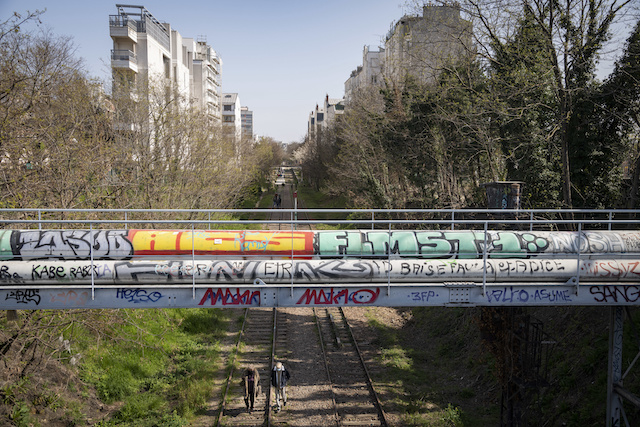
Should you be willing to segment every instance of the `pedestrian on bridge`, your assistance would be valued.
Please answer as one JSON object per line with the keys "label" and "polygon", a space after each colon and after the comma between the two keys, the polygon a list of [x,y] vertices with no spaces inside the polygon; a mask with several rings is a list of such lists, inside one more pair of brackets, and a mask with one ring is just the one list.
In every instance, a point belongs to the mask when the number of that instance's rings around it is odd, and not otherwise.
{"label": "pedestrian on bridge", "polygon": [[256,398],[260,392],[260,377],[258,371],[254,367],[250,365],[245,370],[243,374],[244,394],[244,399],[246,407],[248,412],[254,411],[254,405]]}
{"label": "pedestrian on bridge", "polygon": [[290,373],[281,362],[277,362],[272,371],[271,376],[271,383],[274,388],[275,392],[275,401],[276,411],[281,411],[281,399],[283,404],[285,407],[287,402],[286,393],[286,388],[287,382],[290,378]]}

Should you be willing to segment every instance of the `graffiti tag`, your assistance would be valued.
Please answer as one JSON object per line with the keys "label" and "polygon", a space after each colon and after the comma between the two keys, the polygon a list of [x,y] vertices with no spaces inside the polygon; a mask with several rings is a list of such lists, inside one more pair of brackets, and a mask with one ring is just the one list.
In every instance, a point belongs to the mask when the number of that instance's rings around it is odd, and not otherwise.
{"label": "graffiti tag", "polygon": [[147,290],[138,288],[136,289],[118,288],[116,294],[116,299],[122,299],[134,304],[143,303],[155,303],[163,297],[162,293],[157,291],[149,292]]}
{"label": "graffiti tag", "polygon": [[8,292],[5,298],[6,301],[10,300],[14,300],[18,303],[22,304],[35,303],[36,305],[40,305],[41,298],[39,290],[14,290]]}
{"label": "graffiti tag", "polygon": [[537,289],[533,290],[515,289],[512,286],[489,290],[486,294],[489,303],[548,303],[571,302],[572,298],[571,291],[567,289]]}
{"label": "graffiti tag", "polygon": [[632,303],[640,300],[640,286],[632,285],[618,285],[614,286],[590,286],[590,292],[593,296],[595,301],[603,303],[616,303],[621,302]]}
{"label": "graffiti tag", "polygon": [[347,289],[336,290],[332,287],[326,290],[322,289],[310,288],[306,289],[304,293],[296,303],[296,305],[345,305],[349,303],[360,304],[372,304],[376,302],[380,293],[380,289],[361,289],[351,292]]}
{"label": "graffiti tag", "polygon": [[222,306],[231,305],[249,305],[260,304],[260,291],[245,290],[242,294],[238,288],[234,291],[228,288],[218,288],[215,292],[212,288],[208,288],[198,305],[204,305],[207,300],[210,300],[210,305],[213,306],[220,302]]}

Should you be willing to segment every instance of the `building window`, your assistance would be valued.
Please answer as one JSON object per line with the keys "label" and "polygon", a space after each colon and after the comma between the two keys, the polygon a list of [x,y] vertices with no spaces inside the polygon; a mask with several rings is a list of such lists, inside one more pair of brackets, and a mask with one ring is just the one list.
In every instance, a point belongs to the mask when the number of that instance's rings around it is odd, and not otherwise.
{"label": "building window", "polygon": [[226,115],[227,116],[223,116],[223,121],[226,122],[233,122],[235,121],[235,117],[234,116]]}
{"label": "building window", "polygon": [[233,111],[232,108],[234,106],[230,105],[224,105],[223,108],[224,111]]}

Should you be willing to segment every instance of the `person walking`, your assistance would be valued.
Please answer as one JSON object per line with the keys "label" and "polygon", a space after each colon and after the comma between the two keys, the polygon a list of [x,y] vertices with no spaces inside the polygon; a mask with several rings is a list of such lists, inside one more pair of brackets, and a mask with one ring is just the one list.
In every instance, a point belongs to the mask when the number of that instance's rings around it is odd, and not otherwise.
{"label": "person walking", "polygon": [[272,371],[271,376],[271,383],[274,388],[275,392],[275,401],[276,411],[281,411],[281,399],[283,406],[286,406],[287,401],[286,392],[286,387],[287,383],[290,378],[290,373],[281,362],[277,362]]}
{"label": "person walking", "polygon": [[245,370],[243,374],[244,394],[244,399],[247,410],[249,412],[253,411],[256,398],[260,392],[260,377],[258,371],[252,366],[248,366]]}

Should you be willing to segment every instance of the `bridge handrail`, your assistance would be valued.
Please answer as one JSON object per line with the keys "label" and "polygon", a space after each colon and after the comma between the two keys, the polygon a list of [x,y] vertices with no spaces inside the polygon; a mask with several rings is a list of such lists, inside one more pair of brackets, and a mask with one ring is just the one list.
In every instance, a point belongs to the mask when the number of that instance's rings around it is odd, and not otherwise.
{"label": "bridge handrail", "polygon": [[[447,225],[453,229],[457,225],[474,226],[487,225],[530,226],[550,225],[577,226],[594,225],[611,227],[626,224],[632,224],[634,229],[640,222],[640,210],[636,209],[429,209],[252,209],[99,209],[27,208],[18,209],[0,208],[0,225],[23,224],[28,225],[39,224],[41,229],[43,224],[85,224],[89,226],[96,224],[143,224],[147,223],[185,225],[219,224],[238,225],[273,224],[288,224],[311,225],[316,224],[337,225],[355,225],[384,226],[388,227],[400,225]],[[276,213],[284,213],[284,219],[243,219],[237,217],[249,214],[255,215]],[[47,217],[53,214],[68,216],[87,214],[84,218],[63,219]],[[152,214],[165,214],[170,218],[153,218]],[[109,218],[113,214],[122,215],[122,218]],[[144,218],[136,218],[137,214],[146,214]],[[184,214],[188,214],[190,218],[178,218]],[[308,218],[315,217],[315,219],[301,219],[301,215]],[[28,218],[35,214],[38,218]]]}

